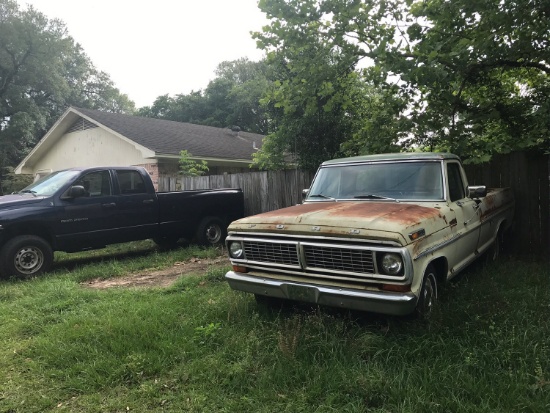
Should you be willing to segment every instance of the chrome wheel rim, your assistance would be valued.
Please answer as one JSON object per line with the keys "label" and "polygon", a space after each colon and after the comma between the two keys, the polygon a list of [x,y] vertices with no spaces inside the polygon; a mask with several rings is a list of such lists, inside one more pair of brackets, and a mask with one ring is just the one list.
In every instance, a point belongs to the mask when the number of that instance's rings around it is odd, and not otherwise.
{"label": "chrome wheel rim", "polygon": [[38,272],[41,268],[44,262],[44,255],[40,249],[32,246],[28,246],[20,249],[17,253],[14,258],[14,265],[18,272],[28,275]]}

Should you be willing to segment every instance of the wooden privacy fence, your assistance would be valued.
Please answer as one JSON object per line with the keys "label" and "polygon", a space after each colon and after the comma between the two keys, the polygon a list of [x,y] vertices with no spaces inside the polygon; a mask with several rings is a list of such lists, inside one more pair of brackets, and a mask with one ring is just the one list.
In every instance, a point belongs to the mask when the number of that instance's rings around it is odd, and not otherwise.
{"label": "wooden privacy fence", "polygon": [[511,251],[523,254],[533,254],[549,258],[550,254],[550,185],[549,156],[535,152],[517,152],[505,155],[495,155],[490,162],[477,165],[464,165],[470,185],[485,185],[489,187],[511,187],[514,193],[516,204],[513,229],[510,235],[505,241],[510,243]]}
{"label": "wooden privacy fence", "polygon": [[302,199],[302,189],[308,188],[313,177],[313,173],[296,170],[287,170],[283,171],[270,171],[217,175],[197,177],[159,177],[158,191],[167,191],[197,189],[238,188],[243,190],[245,202],[245,216],[252,215],[294,205],[300,203]]}
{"label": "wooden privacy fence", "polygon": [[[510,243],[512,251],[550,257],[550,227],[549,156],[538,153],[522,152],[494,156],[491,162],[478,165],[465,165],[470,185],[485,185],[489,187],[509,187],[513,189],[516,201],[516,210],[513,231],[506,241]],[[301,202],[301,190],[309,187],[314,174],[296,170],[257,172],[187,178],[159,177],[159,191],[234,187],[242,189],[245,197],[245,215],[252,215],[294,205]]]}

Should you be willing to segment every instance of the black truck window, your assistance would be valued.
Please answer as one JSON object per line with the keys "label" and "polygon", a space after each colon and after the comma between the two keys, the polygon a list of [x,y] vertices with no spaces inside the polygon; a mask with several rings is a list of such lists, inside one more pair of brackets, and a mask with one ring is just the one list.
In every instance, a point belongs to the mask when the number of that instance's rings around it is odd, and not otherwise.
{"label": "black truck window", "polygon": [[453,202],[465,198],[465,192],[460,170],[460,165],[457,163],[449,163],[447,171],[448,173],[449,193],[450,197],[450,201]]}
{"label": "black truck window", "polygon": [[143,178],[139,172],[132,170],[116,170],[118,181],[121,194],[137,194],[146,193],[146,186]]}
{"label": "black truck window", "polygon": [[75,184],[83,186],[87,192],[87,196],[94,197],[106,196],[111,195],[111,184],[108,171],[98,171],[89,173],[79,179]]}

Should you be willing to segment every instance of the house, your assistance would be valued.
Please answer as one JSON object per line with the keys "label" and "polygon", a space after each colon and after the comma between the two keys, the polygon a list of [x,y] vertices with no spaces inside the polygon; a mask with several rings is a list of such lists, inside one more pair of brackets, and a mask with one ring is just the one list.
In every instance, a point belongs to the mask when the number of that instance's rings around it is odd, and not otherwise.
{"label": "house", "polygon": [[16,174],[31,174],[38,178],[57,170],[79,166],[142,166],[148,170],[157,187],[160,177],[177,176],[179,166],[180,150],[186,150],[192,155],[191,159],[199,161],[203,160],[207,162],[210,174],[249,172],[253,153],[262,146],[263,135],[244,132],[237,129],[219,128],[101,111],[74,107],[70,107],[51,128],[15,170]]}

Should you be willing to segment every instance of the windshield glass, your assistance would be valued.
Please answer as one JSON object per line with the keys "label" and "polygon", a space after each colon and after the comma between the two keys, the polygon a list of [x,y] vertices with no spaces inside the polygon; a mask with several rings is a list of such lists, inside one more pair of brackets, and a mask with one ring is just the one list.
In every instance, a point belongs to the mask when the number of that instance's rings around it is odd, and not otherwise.
{"label": "windshield glass", "polygon": [[50,196],[54,194],[58,189],[62,187],[80,173],[79,171],[58,171],[60,172],[55,172],[42,178],[30,185],[20,191],[19,193],[30,193],[37,196]]}
{"label": "windshield glass", "polygon": [[441,164],[437,162],[394,162],[390,163],[381,163],[359,164],[323,167],[317,174],[308,194],[307,201],[361,200],[407,200],[430,201],[443,199],[443,190]]}

